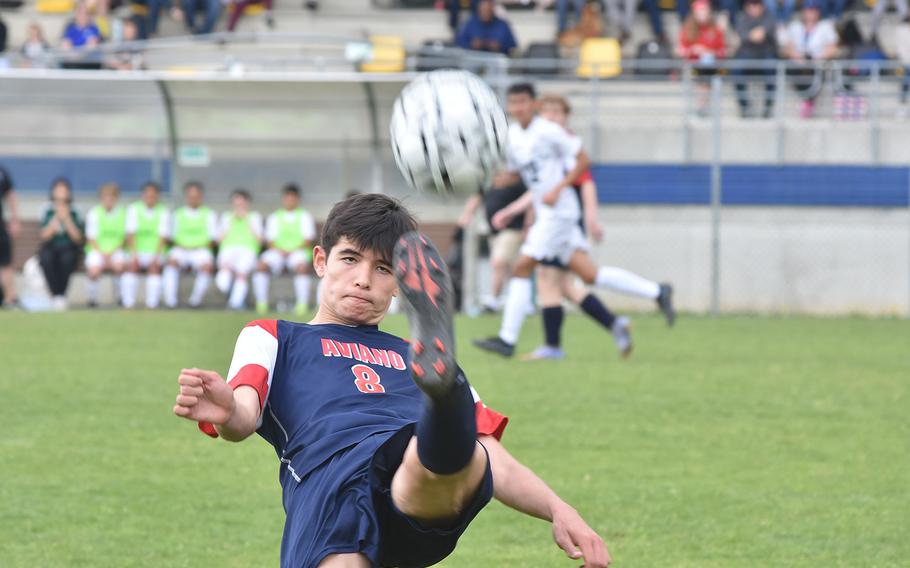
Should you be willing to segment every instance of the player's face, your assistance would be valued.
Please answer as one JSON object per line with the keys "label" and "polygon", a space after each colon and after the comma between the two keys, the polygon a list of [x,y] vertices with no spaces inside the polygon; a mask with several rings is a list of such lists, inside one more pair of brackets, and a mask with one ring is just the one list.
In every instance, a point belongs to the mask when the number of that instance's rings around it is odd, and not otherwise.
{"label": "player's face", "polygon": [[361,249],[343,236],[332,248],[328,256],[320,245],[314,248],[313,266],[318,276],[322,278],[321,289],[321,302],[317,319],[325,319],[324,323],[336,322],[351,325],[376,325],[384,318],[393,297],[398,293],[396,280],[393,274],[391,264],[374,251]]}
{"label": "player's face", "polygon": [[200,206],[202,202],[202,197],[203,195],[201,189],[195,186],[190,186],[185,193],[186,204],[192,208],[196,208]]}
{"label": "player's face", "polygon": [[148,186],[143,189],[141,197],[142,201],[146,204],[147,207],[152,208],[157,204],[159,197],[158,191],[156,190],[154,186]]}
{"label": "player's face", "polygon": [[567,123],[567,116],[561,105],[554,103],[548,103],[541,106],[540,111],[540,116],[556,123],[565,128]]}
{"label": "player's face", "polygon": [[245,198],[238,196],[232,197],[232,206],[234,214],[240,216],[244,216],[247,214],[249,207],[249,202]]}
{"label": "player's face", "polygon": [[112,209],[116,204],[118,196],[116,192],[110,190],[106,190],[101,193],[100,197],[100,201],[103,207],[108,210]]}
{"label": "player's face", "polygon": [[507,101],[507,109],[509,114],[522,125],[527,125],[533,119],[534,113],[534,99],[525,93],[509,94]]}
{"label": "player's face", "polygon": [[283,194],[282,199],[282,203],[283,207],[287,210],[293,210],[297,208],[299,204],[299,196],[293,193],[287,193]]}

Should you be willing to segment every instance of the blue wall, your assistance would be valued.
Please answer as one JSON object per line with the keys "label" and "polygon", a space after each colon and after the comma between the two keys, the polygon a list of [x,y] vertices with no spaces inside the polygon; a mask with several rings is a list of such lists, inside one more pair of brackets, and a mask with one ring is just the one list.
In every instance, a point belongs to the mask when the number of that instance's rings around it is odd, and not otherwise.
{"label": "blue wall", "polygon": [[[123,158],[106,159],[92,158],[64,158],[6,157],[0,156],[0,165],[9,171],[18,191],[37,192],[47,192],[53,179],[62,176],[69,178],[76,194],[94,194],[101,184],[112,181],[118,183],[124,193],[138,193],[144,183],[152,179],[153,161],[145,159]],[[162,179],[158,180],[161,184],[164,193],[170,192],[170,162],[165,159],[162,163]]]}
{"label": "blue wall", "polygon": [[[721,168],[722,202],[729,205],[907,207],[910,190],[910,167],[820,166],[774,166],[732,165]],[[603,203],[630,204],[685,204],[702,205],[710,202],[710,167],[704,164],[687,166],[669,165],[601,165],[591,168],[598,187],[599,200]]]}
{"label": "blue wall", "polygon": [[[907,207],[910,190],[910,167],[831,166],[827,165],[808,166],[800,165],[775,166],[729,165],[722,168],[723,203],[730,205]],[[690,165],[613,164],[593,166],[592,172],[598,187],[599,198],[602,203],[625,204],[654,204],[703,205],[710,202],[710,167],[704,164]],[[0,157],[0,164],[9,170],[19,190],[45,192],[52,179],[61,175],[69,177],[78,193],[94,193],[101,183],[116,181],[125,193],[135,193],[152,175],[152,161],[143,159],[51,158]],[[165,192],[169,191],[170,161],[162,163],[162,186]]]}

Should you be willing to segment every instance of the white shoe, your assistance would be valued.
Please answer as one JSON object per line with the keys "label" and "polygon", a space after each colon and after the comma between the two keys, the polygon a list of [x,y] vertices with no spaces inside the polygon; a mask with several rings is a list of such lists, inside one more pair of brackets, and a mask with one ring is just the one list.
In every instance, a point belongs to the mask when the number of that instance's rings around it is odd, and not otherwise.
{"label": "white shoe", "polygon": [[60,312],[67,310],[67,304],[66,300],[64,296],[54,296],[52,300],[52,310]]}

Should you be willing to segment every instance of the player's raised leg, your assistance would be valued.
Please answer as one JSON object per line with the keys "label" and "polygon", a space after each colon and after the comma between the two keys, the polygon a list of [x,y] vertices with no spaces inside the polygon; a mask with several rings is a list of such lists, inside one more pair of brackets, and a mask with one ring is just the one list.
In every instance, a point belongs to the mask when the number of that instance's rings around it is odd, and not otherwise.
{"label": "player's raised leg", "polygon": [[397,508],[409,516],[431,525],[442,525],[458,517],[475,496],[488,469],[486,453],[476,441],[477,433],[473,397],[469,383],[458,367],[455,358],[455,343],[452,316],[453,291],[447,268],[441,256],[429,240],[419,233],[411,232],[402,236],[395,250],[394,264],[399,289],[406,299],[405,309],[408,316],[412,335],[409,355],[413,379],[425,394],[424,402],[416,429],[416,437],[412,439],[392,480],[392,497]]}
{"label": "player's raised leg", "polygon": [[620,293],[654,300],[667,321],[668,325],[672,326],[675,320],[675,312],[672,301],[672,286],[668,284],[655,282],[621,268],[610,266],[603,266],[598,269],[596,280],[599,287],[610,289]]}

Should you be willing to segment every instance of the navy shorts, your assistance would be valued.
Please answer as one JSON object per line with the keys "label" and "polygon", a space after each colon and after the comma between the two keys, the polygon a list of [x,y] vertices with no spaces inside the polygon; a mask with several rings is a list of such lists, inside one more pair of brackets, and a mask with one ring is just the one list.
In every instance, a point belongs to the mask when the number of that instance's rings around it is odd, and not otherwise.
{"label": "navy shorts", "polygon": [[12,253],[11,242],[8,234],[2,224],[2,220],[0,220],[0,267],[6,267],[10,265],[12,260]]}
{"label": "navy shorts", "polygon": [[328,555],[336,553],[363,553],[374,566],[407,568],[428,566],[439,562],[453,551],[459,537],[493,495],[493,481],[489,463],[479,491],[460,518],[447,528],[424,528],[396,508],[391,498],[391,482],[415,429],[411,424],[392,434],[377,434],[355,446],[336,454],[324,464],[306,475],[298,483],[282,469],[283,500],[286,516],[281,553],[281,568],[314,568]]}

